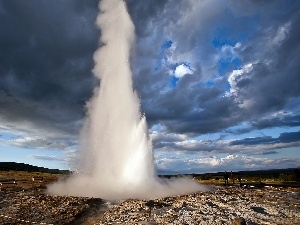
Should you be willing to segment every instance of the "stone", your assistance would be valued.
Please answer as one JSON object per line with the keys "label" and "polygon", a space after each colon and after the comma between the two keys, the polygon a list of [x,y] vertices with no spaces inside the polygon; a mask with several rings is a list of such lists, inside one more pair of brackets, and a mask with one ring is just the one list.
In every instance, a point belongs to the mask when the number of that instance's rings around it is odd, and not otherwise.
{"label": "stone", "polygon": [[234,218],[232,221],[232,225],[246,225],[246,223],[245,219],[241,217],[236,217],[238,218]]}
{"label": "stone", "polygon": [[300,188],[287,188],[269,187],[252,189],[233,187],[216,187],[213,191],[195,193],[179,196],[174,196],[149,200],[145,200],[131,199],[111,202],[100,199],[82,197],[60,196],[49,196],[40,188],[34,189],[28,188],[23,191],[0,191],[0,224],[8,224],[12,225],[27,224],[67,224],[88,225],[93,224],[97,225],[118,224],[159,224],[163,225],[170,224],[178,224],[233,225],[251,224],[280,224],[284,225],[295,224],[300,224],[300,215],[299,211],[300,197]]}

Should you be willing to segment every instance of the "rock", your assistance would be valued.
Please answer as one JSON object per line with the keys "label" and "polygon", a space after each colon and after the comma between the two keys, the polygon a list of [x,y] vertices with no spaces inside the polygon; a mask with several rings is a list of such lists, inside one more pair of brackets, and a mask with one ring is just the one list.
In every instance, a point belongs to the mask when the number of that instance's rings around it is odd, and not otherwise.
{"label": "rock", "polygon": [[241,217],[236,217],[238,218],[234,218],[232,221],[232,225],[246,225],[246,223],[245,219]]}
{"label": "rock", "polygon": [[0,192],[0,224],[20,225],[21,224],[54,224],[58,225],[67,224],[73,224],[86,225],[95,224],[99,225],[116,224],[136,224],[143,225],[158,224],[162,225],[171,224],[177,225],[188,224],[217,225],[215,224],[232,225],[236,225],[251,224],[280,224],[285,225],[296,224],[300,224],[300,215],[299,211],[300,197],[300,188],[285,188],[269,187],[257,189],[250,189],[233,187],[217,187],[212,191],[208,192],[198,193],[148,200],[129,199],[124,201],[118,201],[110,202],[99,199],[65,196],[51,196],[47,195],[42,191],[36,191],[32,189],[27,189],[23,191],[12,191]]}

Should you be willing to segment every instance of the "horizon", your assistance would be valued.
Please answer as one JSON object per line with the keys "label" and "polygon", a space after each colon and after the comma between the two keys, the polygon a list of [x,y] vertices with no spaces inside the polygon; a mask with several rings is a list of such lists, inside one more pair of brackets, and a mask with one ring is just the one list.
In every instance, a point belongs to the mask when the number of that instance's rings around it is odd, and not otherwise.
{"label": "horizon", "polygon": [[[222,174],[225,172],[229,173],[231,172],[235,173],[246,172],[251,172],[249,173],[256,172],[261,172],[265,171],[265,172],[269,171],[284,170],[298,170],[300,169],[300,165],[299,167],[291,168],[273,169],[254,170],[250,170],[230,171],[230,170],[210,172],[198,173],[189,173],[185,174],[181,173],[177,174],[161,174],[159,173],[156,175],[161,176],[179,176],[183,175],[183,176],[187,175],[187,176],[191,175],[195,175],[212,174],[217,174],[221,173]],[[34,167],[42,168],[48,170],[52,170],[67,171],[72,173],[76,171],[69,170],[65,170],[54,168],[49,168],[41,166],[38,166],[30,164],[17,162],[0,162],[0,164],[3,163],[7,163],[22,164]],[[22,171],[24,170],[19,170]],[[26,171],[25,169],[24,171]]]}
{"label": "horizon", "polygon": [[[148,126],[149,137],[153,143],[153,149],[157,173],[204,173],[208,171],[231,171],[299,168],[300,162],[300,60],[299,47],[300,33],[298,27],[300,19],[300,1],[288,1],[280,0],[275,2],[237,1],[175,1],[168,0],[154,1],[148,0],[142,1],[126,0],[128,10],[135,26],[136,39],[131,58],[134,88],[140,97],[141,115],[145,115]],[[95,25],[98,8],[98,0],[83,2],[79,0],[26,2],[0,0],[0,161],[16,161],[48,168],[70,170],[74,164],[78,147],[78,137],[85,119],[86,105],[99,83],[92,74],[94,53],[99,46],[98,39],[101,32]]]}

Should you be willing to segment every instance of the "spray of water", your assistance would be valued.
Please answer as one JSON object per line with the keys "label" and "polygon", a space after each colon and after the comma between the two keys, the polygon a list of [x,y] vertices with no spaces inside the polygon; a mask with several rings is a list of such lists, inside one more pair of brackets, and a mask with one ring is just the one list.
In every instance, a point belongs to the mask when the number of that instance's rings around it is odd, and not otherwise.
{"label": "spray of water", "polygon": [[88,115],[84,126],[81,132],[78,166],[78,173],[73,175],[68,179],[48,186],[48,193],[53,194],[96,197],[107,199],[150,198],[168,196],[204,190],[204,187],[189,179],[183,178],[171,180],[162,179],[157,176],[153,158],[152,145],[148,137],[146,119],[140,112],[140,105],[137,93],[133,90],[131,72],[129,60],[131,47],[134,41],[134,26],[127,11],[123,0],[102,0],[99,5],[100,12],[97,18],[97,24],[101,30],[101,46],[94,54],[95,66],[93,72],[95,76],[101,80],[100,88],[94,89],[94,95],[87,105]]}

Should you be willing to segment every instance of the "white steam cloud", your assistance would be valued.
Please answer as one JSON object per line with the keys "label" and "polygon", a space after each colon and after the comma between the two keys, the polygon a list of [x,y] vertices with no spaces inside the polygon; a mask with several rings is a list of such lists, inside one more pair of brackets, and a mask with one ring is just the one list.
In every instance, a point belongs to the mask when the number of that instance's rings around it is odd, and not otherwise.
{"label": "white steam cloud", "polygon": [[98,197],[106,199],[149,198],[168,196],[204,190],[204,187],[189,179],[183,178],[169,180],[158,178],[154,164],[151,142],[148,137],[148,131],[145,117],[141,115],[139,99],[132,87],[132,78],[129,61],[131,47],[134,41],[134,26],[126,9],[126,4],[121,0],[104,0],[99,3],[100,12],[97,18],[97,24],[101,30],[101,47],[94,53],[95,66],[93,72],[95,76],[101,80],[100,88],[94,89],[94,95],[87,105],[88,111],[88,116],[81,132],[79,157],[78,158],[78,173],[66,180],[52,184],[47,188],[50,194]]}

